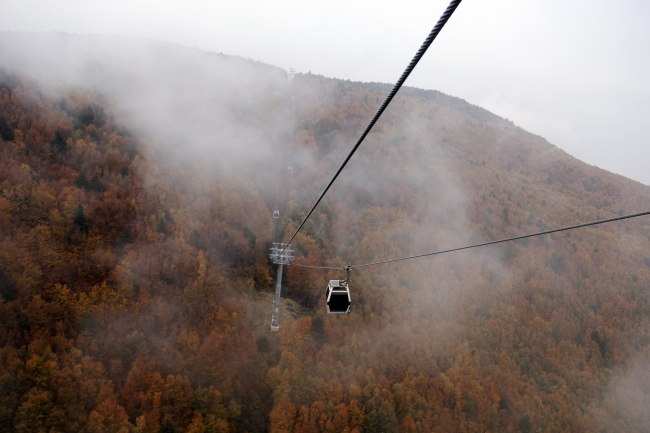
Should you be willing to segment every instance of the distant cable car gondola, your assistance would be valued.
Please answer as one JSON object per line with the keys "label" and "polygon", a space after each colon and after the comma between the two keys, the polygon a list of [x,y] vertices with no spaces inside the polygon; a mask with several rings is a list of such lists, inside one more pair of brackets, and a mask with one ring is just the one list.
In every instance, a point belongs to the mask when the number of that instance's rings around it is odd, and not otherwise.
{"label": "distant cable car gondola", "polygon": [[279,210],[275,209],[277,210],[274,210],[273,214],[273,218],[279,218]]}
{"label": "distant cable car gondola", "polygon": [[349,313],[351,304],[351,299],[349,287],[349,278],[346,280],[330,280],[326,292],[326,301],[328,313]]}
{"label": "distant cable car gondola", "polygon": [[292,174],[294,170],[293,171],[293,167],[289,166],[288,169],[288,173],[291,174]]}

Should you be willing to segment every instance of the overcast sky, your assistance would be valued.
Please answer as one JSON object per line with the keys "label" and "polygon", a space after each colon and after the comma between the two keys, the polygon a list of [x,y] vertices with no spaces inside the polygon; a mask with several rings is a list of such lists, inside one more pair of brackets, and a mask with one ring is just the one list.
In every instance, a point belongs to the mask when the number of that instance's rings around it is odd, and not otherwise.
{"label": "overcast sky", "polygon": [[[405,85],[438,90],[483,107],[546,139],[583,161],[650,185],[650,2],[641,0],[464,0]],[[0,0],[0,30],[57,31],[98,34],[143,36],[207,50],[245,57],[282,67],[356,81],[395,82],[449,2],[445,0],[356,1],[260,0],[219,1],[171,0]]]}

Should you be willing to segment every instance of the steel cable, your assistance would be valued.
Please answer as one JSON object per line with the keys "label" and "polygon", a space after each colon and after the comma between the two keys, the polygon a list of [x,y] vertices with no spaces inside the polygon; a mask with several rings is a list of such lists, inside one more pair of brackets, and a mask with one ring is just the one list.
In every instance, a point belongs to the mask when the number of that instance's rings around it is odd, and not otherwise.
{"label": "steel cable", "polygon": [[294,265],[308,268],[325,269],[346,270],[363,267],[402,261],[436,255],[464,250],[522,239],[580,228],[590,226],[638,217],[646,215],[650,215],[650,211],[646,211],[602,220],[598,220],[555,229],[507,238],[483,243],[460,247],[416,255],[356,265],[351,265],[343,267],[326,267],[302,265],[294,263]]}
{"label": "steel cable", "polygon": [[293,264],[292,262],[292,266],[297,266],[306,268],[321,269],[340,270],[344,269],[346,268],[338,267],[316,266],[307,265],[299,264],[294,262]]}
{"label": "steel cable", "polygon": [[401,76],[363,132],[347,156],[312,207],[286,244],[290,244],[293,239],[313,212],[336,179],[377,121],[410,74],[456,9],[462,0],[453,0],[442,15]]}
{"label": "steel cable", "polygon": [[490,245],[522,239],[569,230],[590,226],[633,218],[646,215],[650,215],[650,211],[643,212],[616,217],[607,219],[594,221],[565,227],[561,228],[548,230],[540,232],[518,236],[466,246],[406,257],[375,262],[357,265],[352,265],[347,268],[351,269],[389,263],[436,255],[463,250]]}

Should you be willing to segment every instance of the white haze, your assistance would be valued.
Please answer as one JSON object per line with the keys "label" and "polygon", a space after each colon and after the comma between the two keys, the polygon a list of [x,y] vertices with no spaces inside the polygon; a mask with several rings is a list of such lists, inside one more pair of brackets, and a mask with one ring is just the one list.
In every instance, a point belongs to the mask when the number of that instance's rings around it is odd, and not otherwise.
{"label": "white haze", "polygon": [[[431,128],[433,122],[417,116],[420,103],[423,107],[435,106],[442,111],[448,110],[431,101],[422,101],[411,96],[403,96],[418,102],[409,101],[412,109],[402,110],[391,105],[376,125],[376,131],[383,131],[381,137],[372,131],[325,197],[320,210],[331,209],[332,227],[329,240],[336,251],[333,255],[352,264],[358,264],[430,252],[440,249],[480,242],[483,238],[472,230],[466,211],[470,200],[471,192],[464,189],[462,179],[455,171],[452,152],[442,144],[442,132]],[[476,250],[438,258],[399,263],[397,267],[389,265],[356,269],[354,279],[360,287],[368,286],[358,279],[372,278],[381,291],[393,291],[407,285],[409,291],[421,291],[419,305],[412,305],[411,317],[425,305],[438,307],[459,301],[461,297],[454,293],[458,283],[450,268],[463,269],[468,273],[484,268],[497,276],[506,284],[510,276],[502,261],[500,249],[488,251]],[[345,98],[362,98],[352,90],[358,85],[338,82],[343,89],[349,89],[350,95],[329,104],[325,94],[309,94],[309,100],[327,100],[318,107],[302,106],[302,98],[296,98],[299,126],[310,122],[320,149],[330,149],[319,159],[297,140],[298,152],[296,156],[296,183],[310,188],[307,201],[321,193],[323,184],[313,182],[314,177],[326,181],[348,152],[357,137],[349,131],[323,135],[317,131],[323,126],[323,119],[335,119],[345,124],[341,108],[351,102]],[[449,125],[449,133],[465,145],[471,146],[471,139],[463,134],[461,125]],[[346,263],[327,261],[332,257],[325,257],[325,263],[311,263],[315,265],[340,266]],[[388,314],[392,314],[394,306],[387,302],[383,307]],[[311,218],[317,226],[318,215]],[[371,220],[370,225],[363,224],[362,220]],[[411,273],[422,276],[414,279]]]}
{"label": "white haze", "polygon": [[[46,93],[55,98],[73,88],[91,89],[109,98],[110,114],[115,114],[118,126],[124,124],[144,138],[145,153],[162,154],[163,169],[180,165],[213,179],[224,173],[237,180],[237,187],[254,194],[256,188],[267,204],[272,204],[277,173],[277,150],[286,147],[288,119],[284,116],[290,97],[286,73],[279,68],[166,43],[137,38],[38,33],[20,33],[0,32],[0,66],[35,81]],[[378,142],[371,136],[326,199],[338,215],[348,214],[359,205],[348,191],[353,190],[382,206],[394,197],[387,198],[376,186],[380,177],[411,188],[423,186],[416,197],[411,191],[416,222],[406,220],[412,241],[381,251],[367,251],[371,259],[383,259],[405,254],[426,252],[455,242],[468,243],[479,239],[471,231],[464,211],[468,198],[452,168],[440,163],[440,170],[421,164],[405,169],[383,162],[379,171],[375,170]],[[464,258],[503,274],[499,255],[474,252],[439,261],[434,266],[424,261],[405,266],[406,271],[395,272],[389,267],[380,267],[368,273],[365,269],[358,272],[359,291],[366,277],[382,282],[376,285],[381,290],[404,286],[424,293],[419,309],[426,305],[444,305],[460,300],[454,293],[455,286],[446,281],[449,265]],[[319,155],[299,144],[295,151],[296,182],[307,186],[305,196],[291,198],[298,203],[311,202],[323,187],[321,183],[341,161],[355,137],[338,136],[327,155]],[[395,122],[399,127],[389,126],[383,118],[378,125],[408,138],[407,153],[421,153],[424,160],[446,160],[444,149],[435,142],[417,141],[416,135],[426,135],[426,124],[407,113],[408,118]],[[347,223],[354,223],[354,216],[344,221],[332,220],[331,242],[338,256],[358,263],[366,261],[340,234],[348,231]],[[381,226],[382,233],[365,233],[365,239],[389,245],[395,231]],[[311,114],[313,124],[327,119],[333,107],[321,104]],[[151,176],[141,173],[151,194],[157,191]],[[176,308],[161,300],[156,306],[172,314]],[[260,212],[247,218],[271,221],[270,215]],[[176,172],[170,172],[166,181],[178,187]],[[418,269],[422,279],[405,276],[409,270]],[[181,188],[202,189],[202,181]],[[283,214],[286,195],[282,193],[279,202]],[[387,302],[384,307],[389,315],[393,313],[393,305]],[[155,332],[146,332],[150,341],[156,340]],[[440,225],[442,215],[454,215]],[[390,108],[386,116],[397,116]],[[301,102],[297,97],[296,104],[299,111]],[[163,340],[151,344],[164,345]]]}
{"label": "white haze", "polygon": [[650,407],[650,399],[648,395],[648,389],[650,389],[650,351],[646,349],[642,351],[625,367],[624,371],[614,375],[604,396],[602,406],[594,410],[594,416],[602,423],[602,431],[646,431],[648,427],[648,407]]}
{"label": "white haze", "polygon": [[282,100],[287,87],[286,73],[281,69],[236,58],[202,52],[172,44],[135,38],[38,33],[34,34],[1,32],[0,37],[0,66],[34,80],[53,97],[78,87],[104,94],[112,101],[111,114],[116,114],[118,124],[125,125],[157,144],[155,149],[169,154],[168,161],[178,160],[193,165],[196,169],[222,171],[247,170],[268,160],[281,132]]}
{"label": "white haze", "polygon": [[[611,1],[510,0],[464,1],[408,81],[409,86],[433,89],[468,100],[514,122],[525,129],[542,136],[579,159],[650,185],[650,126],[650,80],[650,3],[639,0]],[[249,0],[237,2],[122,0],[64,0],[53,2],[42,0],[4,0],[0,2],[0,30],[61,31],[82,33],[144,36],[208,50],[247,57],[282,67],[358,81],[394,82],[447,5],[448,0],[406,0],[399,3],[384,1],[352,1],[304,2],[284,0],[269,3]]]}
{"label": "white haze", "polygon": [[[65,87],[84,86],[97,89],[109,95],[120,119],[160,145],[159,149],[170,154],[170,161],[179,158],[202,169],[225,170],[236,173],[241,180],[250,177],[274,179],[273,151],[283,139],[284,127],[283,113],[288,96],[286,73],[281,69],[164,43],[129,38],[83,37],[61,34],[13,34],[0,32],[0,65],[35,79],[53,94]],[[343,204],[353,205],[345,190],[359,184],[372,201],[381,201],[382,191],[375,189],[372,176],[401,179],[407,186],[429,181],[429,193],[433,194],[436,186],[445,186],[439,196],[421,195],[415,203],[414,214],[422,216],[423,224],[413,227],[413,241],[407,254],[416,254],[448,246],[451,235],[460,245],[478,240],[469,230],[464,208],[468,198],[452,170],[431,172],[430,167],[417,166],[404,170],[389,166],[377,173],[368,162],[370,148],[364,147],[332,191],[330,202],[340,198]],[[419,283],[421,288],[435,286],[430,302],[452,291],[445,283],[445,275],[451,275],[453,266],[463,255],[433,264],[423,262],[408,265],[428,269],[429,281]],[[474,257],[467,263],[482,263],[494,273],[507,275],[498,251],[465,253]],[[319,167],[324,173],[340,162],[339,152],[347,152],[351,139],[336,143],[336,149],[328,167]],[[302,148],[297,150],[296,161],[303,169],[312,168],[316,157]],[[428,157],[443,156],[444,150],[433,143],[410,143],[415,147],[430,153]],[[414,134],[425,127],[415,119],[404,119],[404,134]],[[437,227],[434,242],[430,243],[433,226],[441,214],[453,215],[448,224]],[[345,246],[345,240],[338,239],[334,233],[334,243]],[[479,265],[468,266],[469,271],[478,272]],[[375,272],[390,273],[390,267]],[[322,185],[312,185],[318,193]],[[623,380],[621,388],[631,385]],[[313,184],[307,177],[302,182]],[[619,402],[617,390],[613,398]]]}

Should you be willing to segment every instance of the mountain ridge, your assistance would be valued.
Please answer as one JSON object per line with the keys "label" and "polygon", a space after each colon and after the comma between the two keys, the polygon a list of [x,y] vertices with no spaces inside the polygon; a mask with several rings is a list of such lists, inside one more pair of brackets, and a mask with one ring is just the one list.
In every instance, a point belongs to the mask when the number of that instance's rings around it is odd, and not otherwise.
{"label": "mountain ridge", "polygon": [[[271,239],[289,236],[384,96],[382,85],[363,84],[298,73],[289,85],[284,71],[182,51],[179,56],[138,47],[124,61],[96,51],[92,57],[118,63],[95,63],[96,77],[60,70],[64,76],[87,78],[77,86],[62,85],[53,93],[45,71],[16,68],[0,48],[0,65],[12,71],[0,71],[0,118],[6,123],[0,144],[0,420],[11,431],[207,432],[212,431],[378,432],[383,431],[641,431],[647,425],[650,375],[650,222],[643,219],[546,236],[487,249],[353,271],[351,315],[325,315],[324,290],[327,280],[342,277],[342,272],[288,266],[283,277],[283,305],[292,305],[297,319],[283,323],[279,335],[266,331],[260,298],[270,298],[275,271],[266,256]],[[483,109],[437,92],[406,88],[400,92],[295,241],[296,264],[336,266],[366,262],[525,233],[646,209],[650,203],[649,187],[583,163],[544,140]],[[271,214],[276,206],[281,213],[275,231]],[[41,48],[22,51],[35,57]]]}

